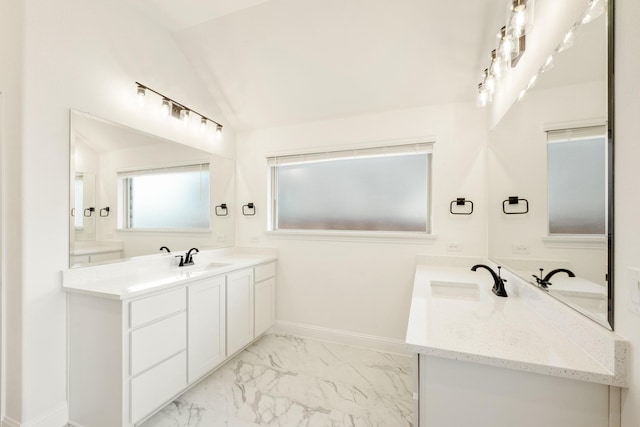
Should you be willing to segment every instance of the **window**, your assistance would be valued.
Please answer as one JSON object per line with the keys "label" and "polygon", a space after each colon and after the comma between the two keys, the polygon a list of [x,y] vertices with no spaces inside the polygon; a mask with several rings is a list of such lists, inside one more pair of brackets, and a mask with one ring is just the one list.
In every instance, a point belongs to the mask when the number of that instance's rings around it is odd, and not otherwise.
{"label": "window", "polygon": [[606,233],[606,204],[607,198],[606,157],[606,137],[604,126],[547,131],[547,163],[549,235],[602,235]]}
{"label": "window", "polygon": [[199,164],[186,166],[125,172],[119,174],[119,199],[121,203],[119,210],[119,229],[208,229],[210,224],[210,177],[208,164]]}
{"label": "window", "polygon": [[429,232],[431,143],[399,146],[269,158],[271,173],[271,193],[272,201],[271,230],[343,230],[358,231]]}

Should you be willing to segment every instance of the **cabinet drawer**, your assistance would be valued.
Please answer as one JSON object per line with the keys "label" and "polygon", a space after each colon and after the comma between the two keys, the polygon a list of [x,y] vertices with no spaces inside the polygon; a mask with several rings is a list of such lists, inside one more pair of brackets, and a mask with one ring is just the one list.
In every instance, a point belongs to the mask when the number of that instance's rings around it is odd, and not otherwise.
{"label": "cabinet drawer", "polygon": [[131,332],[131,375],[134,375],[154,365],[186,348],[187,323],[186,320],[186,313],[182,313],[141,328]]}
{"label": "cabinet drawer", "polygon": [[264,280],[275,276],[276,269],[275,268],[275,263],[270,263],[264,265],[256,266],[254,269],[254,278],[255,282],[259,282]]}
{"label": "cabinet drawer", "polygon": [[186,288],[182,288],[177,290],[134,301],[130,303],[130,327],[133,328],[151,321],[186,309]]}
{"label": "cabinet drawer", "polygon": [[135,423],[152,412],[172,398],[186,387],[186,371],[187,367],[186,358],[186,352],[182,352],[141,375],[131,380],[131,422]]}

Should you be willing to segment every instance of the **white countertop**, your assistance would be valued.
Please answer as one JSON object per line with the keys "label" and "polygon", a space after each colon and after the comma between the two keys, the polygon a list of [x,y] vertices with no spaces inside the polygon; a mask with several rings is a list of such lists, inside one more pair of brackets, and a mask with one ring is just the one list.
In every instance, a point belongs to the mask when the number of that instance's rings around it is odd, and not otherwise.
{"label": "white countertop", "polygon": [[[477,363],[578,380],[610,385],[625,386],[625,379],[600,364],[583,349],[567,337],[562,331],[532,309],[523,298],[514,293],[505,298],[495,296],[491,291],[493,280],[486,270],[470,271],[470,267],[445,267],[418,265],[416,269],[411,307],[406,338],[406,343],[411,351],[427,355]],[[464,298],[459,296],[435,295],[431,285],[435,282],[437,291],[439,282],[479,284],[479,293],[471,298]],[[509,283],[506,288],[510,291]]]}
{"label": "white countertop", "polygon": [[[247,253],[239,253],[210,256],[202,252],[194,256],[194,266],[179,267],[174,264],[173,254],[163,256],[156,256],[156,259],[149,262],[137,262],[109,264],[63,271],[63,291],[86,294],[104,298],[124,300],[143,296],[198,280],[206,277],[210,277],[253,266],[275,261],[278,257],[273,254]],[[227,264],[211,268],[206,268],[210,263]]]}

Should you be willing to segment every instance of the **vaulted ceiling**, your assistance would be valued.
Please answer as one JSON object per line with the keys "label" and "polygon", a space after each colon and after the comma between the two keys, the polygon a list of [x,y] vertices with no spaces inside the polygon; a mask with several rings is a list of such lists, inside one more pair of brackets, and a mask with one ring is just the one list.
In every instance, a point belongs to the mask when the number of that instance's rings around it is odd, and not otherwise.
{"label": "vaulted ceiling", "polygon": [[137,5],[144,8],[146,14],[170,31],[211,94],[235,127],[239,129],[270,127],[352,115],[455,102],[473,102],[482,70],[488,63],[488,53],[493,47],[495,33],[503,24],[506,5],[504,0],[467,0],[463,1],[419,0],[184,0],[135,0]]}

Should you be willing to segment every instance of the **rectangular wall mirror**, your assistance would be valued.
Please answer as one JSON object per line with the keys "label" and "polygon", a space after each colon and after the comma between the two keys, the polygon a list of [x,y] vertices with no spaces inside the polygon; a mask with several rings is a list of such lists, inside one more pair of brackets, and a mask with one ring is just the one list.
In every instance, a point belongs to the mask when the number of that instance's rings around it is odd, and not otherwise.
{"label": "rectangular wall mirror", "polygon": [[[489,254],[491,259],[528,281],[545,293],[556,298],[607,328],[613,329],[613,268],[612,264],[613,218],[613,164],[611,67],[612,61],[611,18],[612,2],[608,1],[608,9],[595,18],[579,21],[563,46],[558,39],[560,50],[538,79],[535,86],[516,102],[489,135]],[[527,214],[509,214],[502,211],[503,203],[513,196],[527,200],[529,209]]]}
{"label": "rectangular wall mirror", "polygon": [[69,263],[72,268],[160,253],[160,247],[165,246],[177,253],[193,247],[202,249],[234,246],[235,242],[235,228],[233,210],[235,161],[230,159],[152,135],[84,113],[70,110],[70,205],[69,228],[70,232]]}

